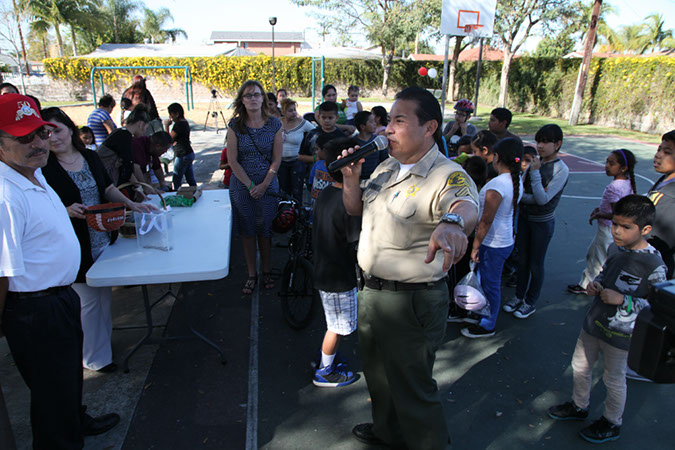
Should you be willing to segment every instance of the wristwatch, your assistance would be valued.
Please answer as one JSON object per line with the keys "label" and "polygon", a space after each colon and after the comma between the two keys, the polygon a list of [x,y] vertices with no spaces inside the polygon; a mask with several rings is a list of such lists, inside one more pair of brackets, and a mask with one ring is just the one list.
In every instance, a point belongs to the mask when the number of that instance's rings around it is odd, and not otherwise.
{"label": "wristwatch", "polygon": [[459,215],[454,213],[447,213],[442,216],[441,217],[440,222],[442,223],[446,223],[458,225],[464,232],[464,222],[463,218]]}

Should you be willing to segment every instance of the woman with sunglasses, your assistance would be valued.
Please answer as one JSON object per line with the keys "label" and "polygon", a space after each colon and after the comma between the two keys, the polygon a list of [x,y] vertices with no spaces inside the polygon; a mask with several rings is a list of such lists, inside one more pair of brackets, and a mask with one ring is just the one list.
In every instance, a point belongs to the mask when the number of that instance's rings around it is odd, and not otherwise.
{"label": "woman with sunglasses", "polygon": [[105,249],[116,238],[117,233],[99,232],[88,227],[84,213],[87,207],[110,201],[124,204],[133,211],[144,212],[154,209],[152,206],[133,202],[126,197],[114,186],[97,153],[86,148],[80,138],[79,129],[65,113],[58,108],[46,108],[41,111],[42,119],[57,125],[51,130],[50,145],[50,153],[47,165],[41,171],[50,185],[59,196],[66,207],[81,247],[81,262],[76,281],[72,286],[80,298],[82,327],[84,335],[83,344],[83,367],[107,373],[115,370],[117,366],[113,363],[111,345],[112,321],[110,309],[111,287],[97,288],[86,285],[85,274]]}
{"label": "woman with sunglasses", "polygon": [[257,281],[256,258],[256,242],[261,255],[263,275],[263,286],[267,289],[274,288],[274,281],[271,275],[271,225],[276,213],[278,198],[269,194],[278,192],[277,173],[281,163],[283,140],[281,121],[269,113],[265,93],[260,83],[250,79],[240,87],[234,102],[234,115],[228,125],[227,144],[227,155],[233,174],[230,184],[230,198],[232,203],[234,232],[241,237],[248,274],[242,293],[246,295],[252,294],[255,289]]}

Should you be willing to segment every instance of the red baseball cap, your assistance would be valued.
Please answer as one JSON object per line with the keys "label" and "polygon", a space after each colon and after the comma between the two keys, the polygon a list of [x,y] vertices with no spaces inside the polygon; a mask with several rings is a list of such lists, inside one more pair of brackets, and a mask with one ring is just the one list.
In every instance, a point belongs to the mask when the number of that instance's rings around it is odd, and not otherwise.
{"label": "red baseball cap", "polygon": [[45,125],[49,126],[56,127],[53,123],[47,122],[42,119],[38,108],[34,100],[29,97],[18,94],[6,94],[0,96],[0,130],[16,137],[20,137],[25,136]]}

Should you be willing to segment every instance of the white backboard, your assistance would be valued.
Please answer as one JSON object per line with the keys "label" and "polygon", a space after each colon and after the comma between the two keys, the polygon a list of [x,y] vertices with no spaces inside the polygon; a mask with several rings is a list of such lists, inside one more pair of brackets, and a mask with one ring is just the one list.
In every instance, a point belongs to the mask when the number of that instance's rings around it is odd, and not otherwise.
{"label": "white backboard", "polygon": [[[492,37],[493,33],[497,0],[443,0],[442,6],[441,29],[442,34],[454,36],[463,36]],[[466,31],[466,25],[470,25],[475,26],[471,33]]]}

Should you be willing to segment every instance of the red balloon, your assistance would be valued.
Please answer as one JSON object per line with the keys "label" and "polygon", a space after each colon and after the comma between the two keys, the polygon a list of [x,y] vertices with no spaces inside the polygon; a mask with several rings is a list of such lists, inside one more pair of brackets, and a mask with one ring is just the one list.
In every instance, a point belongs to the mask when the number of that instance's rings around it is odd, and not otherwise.
{"label": "red balloon", "polygon": [[428,71],[426,67],[422,66],[418,71],[418,73],[422,76],[426,76],[428,73]]}

